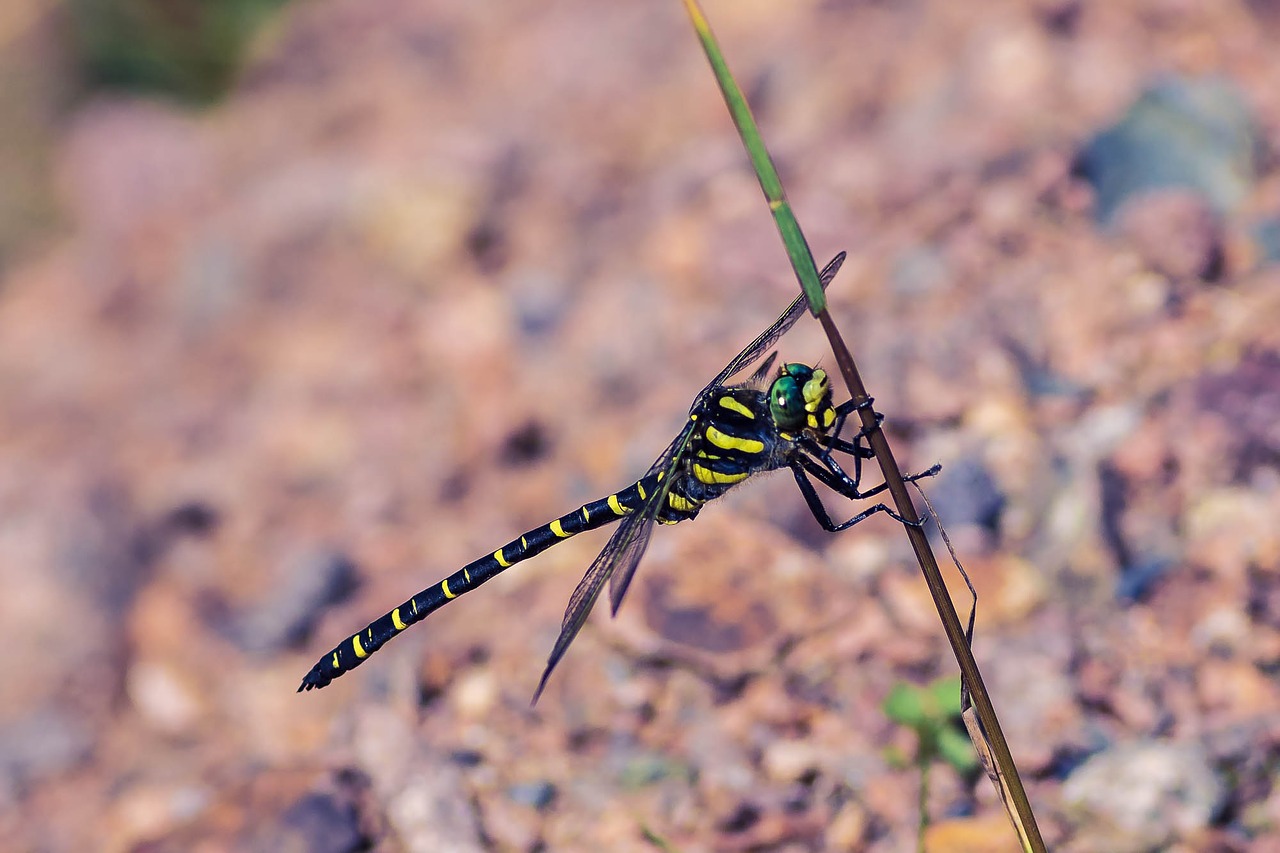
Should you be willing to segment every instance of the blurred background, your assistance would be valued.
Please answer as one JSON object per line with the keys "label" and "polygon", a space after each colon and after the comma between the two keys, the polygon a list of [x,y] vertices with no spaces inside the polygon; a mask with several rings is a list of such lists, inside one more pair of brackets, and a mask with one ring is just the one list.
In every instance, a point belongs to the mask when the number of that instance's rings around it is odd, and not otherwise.
{"label": "blurred background", "polygon": [[[570,593],[607,534],[576,537],[430,617],[356,672],[318,693],[293,693],[314,660],[367,621],[523,531],[633,481],[677,432],[695,392],[793,297],[796,287],[761,196],[680,4],[433,0],[6,0],[0,9],[0,617],[6,639],[0,709],[0,847],[9,850],[814,851],[915,849],[920,782],[916,732],[884,711],[891,693],[954,674],[954,664],[900,529],[884,518],[829,537],[812,520],[789,475],[760,478],[655,539],[621,614],[594,616],[534,709],[528,704]],[[753,105],[818,259],[851,253],[829,296],[905,468],[946,467],[927,487],[981,593],[975,649],[1047,839],[1054,850],[1280,850],[1280,530],[1280,192],[1275,155],[1280,118],[1280,4],[1263,0],[990,0],[709,2],[707,12]],[[930,850],[1015,849],[989,784],[956,761],[934,765],[927,798]],[[823,360],[818,324],[803,319],[781,347],[789,360]]]}

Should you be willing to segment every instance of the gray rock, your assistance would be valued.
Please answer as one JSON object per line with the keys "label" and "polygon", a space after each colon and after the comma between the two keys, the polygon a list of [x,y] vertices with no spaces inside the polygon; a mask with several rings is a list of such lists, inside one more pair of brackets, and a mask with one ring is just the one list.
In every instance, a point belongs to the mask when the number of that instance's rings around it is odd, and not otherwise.
{"label": "gray rock", "polygon": [[1161,849],[1208,826],[1225,801],[1226,789],[1204,750],[1197,745],[1162,742],[1137,742],[1116,746],[1091,758],[1070,775],[1063,787],[1063,800],[1080,828],[1079,849],[1100,850],[1122,853]]}

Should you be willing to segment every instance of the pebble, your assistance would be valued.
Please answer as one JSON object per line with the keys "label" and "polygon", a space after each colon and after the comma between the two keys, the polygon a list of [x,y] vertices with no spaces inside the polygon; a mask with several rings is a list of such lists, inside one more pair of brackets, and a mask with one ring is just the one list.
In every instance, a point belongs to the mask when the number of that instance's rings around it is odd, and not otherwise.
{"label": "pebble", "polygon": [[1208,658],[1198,668],[1195,682],[1199,698],[1205,709],[1219,724],[1242,721],[1273,713],[1280,705],[1280,691],[1273,680],[1248,661]]}
{"label": "pebble", "polygon": [[131,665],[127,674],[126,689],[133,704],[141,716],[154,726],[170,734],[188,733],[196,729],[205,718],[207,712],[204,696],[188,675],[175,669],[171,665],[157,661],[141,660]]}
{"label": "pebble", "polygon": [[1159,849],[1208,827],[1224,801],[1227,789],[1204,751],[1194,744],[1148,741],[1120,744],[1089,759],[1069,776],[1062,788],[1063,799],[1073,814],[1079,833],[1077,841],[1081,849],[1104,850],[1114,853],[1131,853]]}
{"label": "pebble", "polygon": [[823,757],[818,747],[805,741],[779,740],[771,743],[766,747],[762,759],[762,764],[767,775],[772,781],[782,783],[793,782],[801,778],[807,773],[822,766]]}
{"label": "pebble", "polygon": [[476,668],[458,678],[454,687],[450,692],[450,700],[459,716],[468,720],[477,720],[483,718],[493,709],[499,698],[499,683],[496,675],[491,668]]}
{"label": "pebble", "polygon": [[105,846],[115,849],[133,849],[144,842],[163,835],[179,824],[195,818],[208,807],[211,799],[210,792],[202,787],[163,785],[148,783],[133,785],[119,793],[106,823],[107,831]]}
{"label": "pebble", "polygon": [[1146,192],[1126,203],[1117,216],[1117,228],[1152,269],[1174,280],[1199,279],[1205,281],[1217,281],[1222,277],[1226,261],[1225,235],[1222,221],[1202,196],[1184,189],[1160,189]]}
{"label": "pebble", "polygon": [[288,807],[281,816],[281,830],[278,849],[285,850],[293,849],[310,851],[310,853],[354,853],[368,849],[371,841],[362,831],[359,813],[354,803],[339,795],[317,792],[312,792],[305,795]]}
{"label": "pebble", "polygon": [[930,499],[940,516],[948,526],[976,525],[983,528],[993,535],[999,530],[1001,515],[1007,500],[993,474],[977,457],[964,457],[947,464],[929,489]]}
{"label": "pebble", "polygon": [[925,850],[949,853],[1017,853],[1021,848],[1014,830],[1007,815],[1000,812],[967,818],[944,820],[931,824],[925,832],[924,846]]}
{"label": "pebble", "polygon": [[227,626],[228,633],[245,650],[260,655],[286,650],[296,650],[309,640],[316,624],[327,608],[346,601],[359,585],[359,573],[354,561],[340,551],[323,550],[289,560],[284,576],[273,591],[269,593],[261,604],[235,614]]}
{"label": "pebble", "polygon": [[54,707],[34,708],[28,715],[0,724],[0,805],[7,804],[26,784],[65,773],[89,758],[93,753],[94,737],[84,720],[62,708]]}
{"label": "pebble", "polygon": [[826,831],[824,849],[833,851],[856,850],[868,831],[869,821],[866,809],[855,801],[850,801],[841,806],[831,820]]}
{"label": "pebble", "polygon": [[1113,224],[1125,205],[1133,198],[1150,191],[1171,188],[1188,188],[1200,194],[1216,212],[1232,211],[1244,200],[1256,179],[1258,142],[1254,121],[1239,91],[1222,79],[1190,80],[1171,77],[1146,89],[1119,122],[1095,136],[1079,154],[1074,170],[1093,185],[1097,197],[1095,214],[1103,224]]}
{"label": "pebble", "polygon": [[532,782],[521,783],[510,786],[507,791],[509,797],[513,802],[539,810],[545,809],[554,802],[557,794],[556,786],[548,780],[540,780]]}

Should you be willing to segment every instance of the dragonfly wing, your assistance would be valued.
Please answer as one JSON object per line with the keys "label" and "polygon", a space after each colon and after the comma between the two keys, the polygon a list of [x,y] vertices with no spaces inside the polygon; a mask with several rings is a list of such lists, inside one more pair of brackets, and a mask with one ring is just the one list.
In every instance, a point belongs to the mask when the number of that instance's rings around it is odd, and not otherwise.
{"label": "dragonfly wing", "polygon": [[[807,310],[806,298],[803,293],[797,296],[777,320],[734,358],[703,390],[705,391],[717,385],[722,385],[730,378],[754,362],[792,327]],[[846,258],[846,252],[840,252],[824,267],[820,275],[820,282],[824,290],[830,284]]]}
{"label": "dragonfly wing", "polygon": [[537,702],[550,676],[581,629],[607,581],[612,577],[615,581],[611,590],[615,611],[645,551],[660,508],[665,504],[678,459],[693,433],[694,425],[692,419],[650,468],[643,479],[659,472],[665,472],[659,487],[653,490],[645,502],[625,518],[586,572],[571,597],[564,616],[560,633],[551,653],[534,695],[533,702]]}
{"label": "dragonfly wing", "polygon": [[559,636],[551,653],[534,695],[533,702],[537,702],[552,673],[585,623],[608,578],[620,562],[629,561],[633,566],[639,562],[646,548],[654,525],[652,519],[647,520],[638,514],[627,518],[594,562],[573,594]]}
{"label": "dragonfly wing", "polygon": [[616,615],[637,568],[648,542],[648,538],[657,515],[666,504],[668,495],[677,477],[682,457],[694,431],[695,423],[691,420],[663,454],[646,473],[646,477],[662,473],[659,486],[636,514],[646,517],[645,529],[637,539],[637,543],[627,544],[624,551],[619,556],[611,572],[610,591],[611,614]]}
{"label": "dragonfly wing", "polygon": [[775,351],[770,354],[753,373],[746,383],[746,387],[757,388],[763,387],[777,357],[777,352]]}

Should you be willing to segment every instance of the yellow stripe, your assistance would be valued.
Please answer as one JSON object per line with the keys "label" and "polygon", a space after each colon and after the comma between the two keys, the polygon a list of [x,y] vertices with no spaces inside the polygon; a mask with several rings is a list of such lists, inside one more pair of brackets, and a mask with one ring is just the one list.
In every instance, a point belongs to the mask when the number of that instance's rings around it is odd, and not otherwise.
{"label": "yellow stripe", "polygon": [[818,423],[816,415],[810,414],[807,418],[808,425],[812,428],[818,428]]}
{"label": "yellow stripe", "polygon": [[522,535],[521,540],[521,546],[523,550],[528,548],[526,537]]}
{"label": "yellow stripe", "polygon": [[705,484],[731,484],[740,482],[748,477],[748,472],[730,473],[718,472],[695,464],[693,469],[696,479]]}
{"label": "yellow stripe", "polygon": [[582,514],[584,522],[590,522],[590,516],[588,508],[584,505],[582,508]]}
{"label": "yellow stripe", "polygon": [[393,624],[397,631],[403,631],[407,626],[403,621],[400,615],[400,609],[398,608],[392,611],[392,618]]}
{"label": "yellow stripe", "polygon": [[363,648],[358,635],[352,637],[352,641],[353,649],[357,659],[362,659],[368,656],[368,652]]}
{"label": "yellow stripe", "polygon": [[626,514],[629,510],[620,504],[617,494],[614,494],[609,496],[607,503],[611,510],[617,515],[621,516]]}
{"label": "yellow stripe", "polygon": [[441,589],[447,600],[457,597],[456,593],[451,592],[447,579],[441,582]]}
{"label": "yellow stripe", "polygon": [[416,598],[413,598],[410,603],[412,612],[415,616],[418,614],[418,608],[416,602]]}
{"label": "yellow stripe", "polygon": [[463,571],[465,580],[469,585],[471,582],[471,578],[468,569],[464,567]]}
{"label": "yellow stripe", "polygon": [[641,482],[637,481],[636,486],[640,497],[642,501],[647,498],[644,488]]}
{"label": "yellow stripe", "polygon": [[664,472],[659,472],[658,476],[657,477],[658,481],[660,481],[664,478],[665,474],[665,470]]}
{"label": "yellow stripe", "polygon": [[339,656],[336,650],[333,655],[332,660],[331,667],[334,669],[340,669],[340,663]]}
{"label": "yellow stripe", "polygon": [[734,398],[729,396],[724,396],[719,399],[719,405],[724,408],[737,413],[749,419],[756,418],[753,412]]}
{"label": "yellow stripe", "polygon": [[492,555],[502,568],[506,568],[511,565],[505,558],[503,554],[503,549],[499,549]]}
{"label": "yellow stripe", "polygon": [[668,492],[668,503],[674,509],[680,511],[692,511],[697,505],[680,495],[674,492]]}
{"label": "yellow stripe", "polygon": [[823,425],[828,428],[833,424],[837,416],[833,408],[828,408],[824,410],[823,419]]}
{"label": "yellow stripe", "polygon": [[705,433],[706,438],[714,445],[722,449],[738,451],[751,454],[761,453],[764,449],[763,442],[753,439],[744,439],[723,433],[712,426],[708,426]]}
{"label": "yellow stripe", "polygon": [[549,524],[550,529],[557,538],[565,538],[571,535],[564,531],[560,520],[558,519]]}

